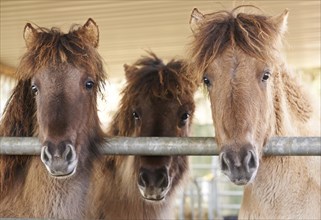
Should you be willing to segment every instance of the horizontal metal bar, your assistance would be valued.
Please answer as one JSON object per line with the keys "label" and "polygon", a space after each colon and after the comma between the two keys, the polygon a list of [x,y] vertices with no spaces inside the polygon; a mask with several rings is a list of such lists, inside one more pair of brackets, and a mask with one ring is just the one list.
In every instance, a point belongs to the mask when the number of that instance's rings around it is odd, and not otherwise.
{"label": "horizontal metal bar", "polygon": [[[103,145],[102,154],[131,155],[218,155],[219,151],[214,138],[210,137],[183,137],[185,138],[169,137],[114,137],[110,138],[106,138],[106,144]],[[272,137],[264,149],[264,155],[321,155],[321,137]],[[0,137],[0,154],[15,155],[40,155],[41,145],[38,139],[31,137]]]}

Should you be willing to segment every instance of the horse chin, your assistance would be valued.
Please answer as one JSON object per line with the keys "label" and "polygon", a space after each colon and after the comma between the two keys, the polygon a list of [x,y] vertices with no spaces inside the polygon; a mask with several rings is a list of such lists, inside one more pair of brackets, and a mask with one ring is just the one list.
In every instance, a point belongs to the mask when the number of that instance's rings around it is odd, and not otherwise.
{"label": "horse chin", "polygon": [[230,179],[232,183],[233,182],[235,185],[242,186],[246,185],[250,182],[247,180],[242,180],[244,179],[240,180],[234,180]]}
{"label": "horse chin", "polygon": [[240,186],[244,186],[252,183],[255,179],[257,172],[257,168],[253,173],[250,178],[242,177],[244,178],[235,178],[235,177],[230,175],[226,173],[224,173],[230,180],[230,181],[236,185]]}
{"label": "horse chin", "polygon": [[50,168],[46,166],[47,169],[51,177],[55,178],[56,179],[64,179],[71,178],[76,172],[77,166],[74,167],[70,172],[64,173],[60,173],[52,172]]}
{"label": "horse chin", "polygon": [[76,166],[71,172],[66,174],[60,175],[55,175],[51,173],[50,173],[52,177],[56,178],[57,179],[64,179],[71,178],[76,172]]}
{"label": "horse chin", "polygon": [[156,202],[157,203],[164,201],[167,193],[169,191],[167,190],[166,190],[160,193],[148,193],[147,190],[146,190],[141,187],[139,187],[139,191],[143,199],[146,201],[154,203]]}
{"label": "horse chin", "polygon": [[165,199],[165,197],[158,197],[160,198],[156,197],[157,198],[153,197],[147,197],[143,196],[143,199],[148,202],[154,203],[158,203],[164,201]]}

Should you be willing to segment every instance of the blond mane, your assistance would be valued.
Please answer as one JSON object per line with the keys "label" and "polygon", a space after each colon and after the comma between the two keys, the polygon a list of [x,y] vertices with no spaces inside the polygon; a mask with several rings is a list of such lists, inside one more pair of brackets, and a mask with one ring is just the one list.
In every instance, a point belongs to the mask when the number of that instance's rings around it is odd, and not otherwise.
{"label": "blond mane", "polygon": [[271,55],[278,51],[276,47],[276,43],[279,39],[279,34],[278,27],[273,23],[268,20],[272,17],[268,16],[242,13],[238,12],[239,9],[251,7],[258,9],[257,7],[245,5],[237,7],[231,11],[224,10],[208,14],[205,15],[203,20],[200,23],[192,41],[189,54],[189,71],[195,71],[196,80],[199,82],[208,66],[215,59],[223,53],[228,47],[239,47],[244,53],[263,61],[270,61],[275,58]]}

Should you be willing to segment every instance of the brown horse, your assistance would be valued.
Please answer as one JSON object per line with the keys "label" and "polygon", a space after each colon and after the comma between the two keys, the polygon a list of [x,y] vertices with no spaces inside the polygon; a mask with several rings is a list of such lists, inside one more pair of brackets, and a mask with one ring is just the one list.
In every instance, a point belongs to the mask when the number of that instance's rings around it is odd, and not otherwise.
{"label": "brown horse", "polygon": [[[89,200],[89,218],[120,219],[173,219],[173,209],[172,204],[176,190],[188,172],[188,156],[106,156],[102,165],[97,163],[95,175],[91,189],[92,196]],[[127,85],[123,91],[119,110],[115,115],[108,135],[117,136],[145,137],[150,136],[183,137],[188,136],[195,106],[194,105],[193,96],[196,86],[187,76],[181,61],[171,61],[165,65],[156,55],[150,52],[150,56],[140,59],[132,66],[125,66]]]}
{"label": "brown horse", "polygon": [[287,9],[280,16],[269,16],[241,13],[237,13],[238,7],[231,11],[221,11],[204,15],[194,9],[191,18],[191,26],[195,37],[191,45],[190,58],[191,64],[189,69],[194,72],[197,79],[203,81],[209,93],[216,138],[220,151],[220,163],[222,172],[227,175],[232,182],[238,185],[245,185],[243,201],[239,215],[239,219],[320,219],[321,196],[320,173],[320,157],[280,157],[274,156],[262,157],[262,150],[271,136],[303,136],[320,135],[320,119],[308,96],[294,75],[289,72],[280,54],[281,40],[286,27],[288,13]]}
{"label": "brown horse", "polygon": [[98,27],[91,18],[82,26],[73,26],[66,35],[58,29],[35,28],[29,23],[25,26],[24,35],[27,51],[23,57],[17,71],[18,83],[6,107],[0,126],[0,136],[37,136],[42,144],[41,157],[35,156],[0,156],[0,184],[1,188],[0,205],[0,217],[75,218],[80,218],[84,216],[85,199],[89,183],[92,164],[91,159],[104,139],[97,113],[97,94],[104,82],[105,74],[101,58],[97,52],[99,33]]}

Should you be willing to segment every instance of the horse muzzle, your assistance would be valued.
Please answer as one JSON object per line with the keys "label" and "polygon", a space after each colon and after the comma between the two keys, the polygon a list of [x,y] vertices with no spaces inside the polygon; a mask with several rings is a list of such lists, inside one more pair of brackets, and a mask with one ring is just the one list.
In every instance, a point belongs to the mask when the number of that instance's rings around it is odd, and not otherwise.
{"label": "horse muzzle", "polygon": [[66,178],[72,176],[76,171],[78,161],[76,153],[75,148],[73,145],[68,142],[64,142],[66,141],[60,143],[56,146],[52,143],[47,141],[44,145],[41,150],[41,159],[44,164],[50,175],[56,178]]}
{"label": "horse muzzle", "polygon": [[250,144],[239,147],[231,146],[224,146],[219,156],[220,163],[221,169],[224,174],[228,176],[231,181],[232,182],[237,185],[245,185],[253,181],[256,175],[258,169],[259,163],[257,153],[255,153],[254,147]]}
{"label": "horse muzzle", "polygon": [[154,170],[150,170],[145,168],[141,168],[139,172],[138,185],[139,190],[143,198],[150,201],[162,201],[165,197],[167,194],[170,188],[170,179],[167,168],[164,168],[166,167]]}

